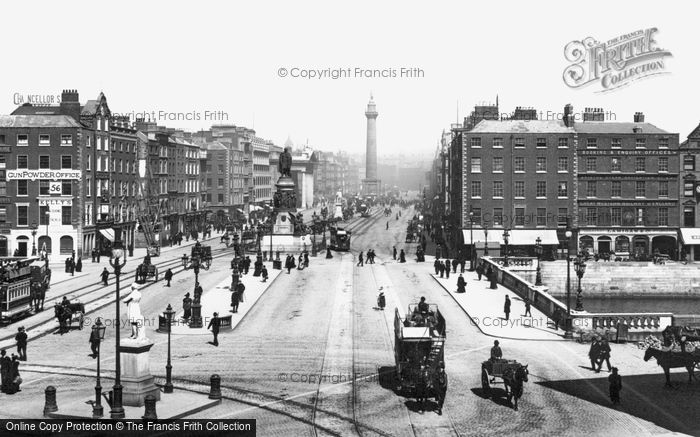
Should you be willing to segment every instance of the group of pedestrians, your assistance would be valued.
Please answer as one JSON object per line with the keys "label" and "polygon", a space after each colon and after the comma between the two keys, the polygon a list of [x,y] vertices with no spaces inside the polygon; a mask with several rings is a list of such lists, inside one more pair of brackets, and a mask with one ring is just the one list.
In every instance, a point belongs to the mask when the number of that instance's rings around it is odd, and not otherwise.
{"label": "group of pedestrians", "polygon": [[73,276],[75,272],[81,272],[82,270],[82,262],[81,257],[77,257],[77,262],[74,257],[67,257],[65,263],[65,272],[70,273],[72,277]]}
{"label": "group of pedestrians", "polygon": [[[284,268],[287,269],[287,273],[290,274],[292,269],[302,270],[309,267],[309,257],[308,252],[301,252],[298,257],[296,261],[294,255],[290,254],[287,255],[285,261]],[[262,269],[263,281],[264,283],[267,279],[267,269],[263,265]]]}
{"label": "group of pedestrians", "polygon": [[20,388],[22,381],[19,370],[20,361],[20,357],[14,354],[10,357],[8,357],[4,349],[0,351],[0,388],[3,394],[14,394],[22,390]]}
{"label": "group of pedestrians", "polygon": [[475,270],[477,274],[477,280],[481,282],[482,276],[490,283],[489,288],[493,289],[497,289],[497,273],[490,264],[485,268],[483,263],[479,263]]}

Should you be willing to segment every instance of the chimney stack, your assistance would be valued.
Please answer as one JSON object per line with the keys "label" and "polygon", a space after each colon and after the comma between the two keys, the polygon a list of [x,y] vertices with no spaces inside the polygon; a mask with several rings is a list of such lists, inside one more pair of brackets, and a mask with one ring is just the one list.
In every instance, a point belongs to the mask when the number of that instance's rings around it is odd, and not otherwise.
{"label": "chimney stack", "polygon": [[77,90],[71,89],[63,90],[62,93],[60,107],[60,113],[64,115],[70,116],[78,122],[80,122],[81,107],[80,106],[79,95]]}
{"label": "chimney stack", "polygon": [[635,112],[634,117],[634,122],[637,123],[643,123],[645,122],[645,118],[643,113],[641,112]]}
{"label": "chimney stack", "polygon": [[573,106],[570,104],[566,104],[564,108],[564,113],[563,120],[566,127],[573,127],[574,123],[573,110]]}

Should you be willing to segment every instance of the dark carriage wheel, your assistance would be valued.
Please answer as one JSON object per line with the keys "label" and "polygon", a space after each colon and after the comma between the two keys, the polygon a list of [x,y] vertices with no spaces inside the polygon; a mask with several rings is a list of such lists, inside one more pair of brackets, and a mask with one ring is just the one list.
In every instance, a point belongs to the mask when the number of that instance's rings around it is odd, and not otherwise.
{"label": "dark carriage wheel", "polygon": [[485,369],[482,369],[481,380],[482,386],[482,390],[485,397],[490,398],[491,393],[490,389],[488,373]]}

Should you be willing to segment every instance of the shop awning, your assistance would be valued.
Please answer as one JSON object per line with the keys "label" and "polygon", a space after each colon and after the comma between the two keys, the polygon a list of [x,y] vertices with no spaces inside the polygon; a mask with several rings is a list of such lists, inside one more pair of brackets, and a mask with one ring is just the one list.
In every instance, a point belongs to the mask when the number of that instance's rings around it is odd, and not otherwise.
{"label": "shop awning", "polygon": [[696,245],[700,244],[700,228],[680,228],[681,236],[684,244],[689,245]]}
{"label": "shop awning", "polygon": [[110,228],[107,228],[103,229],[99,229],[100,234],[101,234],[106,238],[111,241],[114,241],[115,237],[114,229]]}
{"label": "shop awning", "polygon": [[[527,230],[519,229],[510,230],[509,245],[529,245],[534,246],[538,237],[541,239],[541,245],[558,245],[559,241],[556,230],[540,229]],[[500,236],[502,240],[502,231]]]}
{"label": "shop awning", "polygon": [[[470,233],[470,229],[463,229],[463,234],[464,244],[469,245],[473,243],[476,247],[482,247],[483,249],[485,239],[483,229],[475,229]],[[492,235],[493,230],[489,230],[488,237],[488,245],[491,247],[498,247],[501,243],[498,239],[498,235]]]}
{"label": "shop awning", "polygon": [[[516,229],[509,232],[509,245],[534,245],[537,238],[541,238],[541,245],[558,245],[559,243],[556,230],[536,229],[532,230]],[[469,245],[472,241],[478,247],[483,247],[485,238],[483,230],[481,228],[477,229],[473,229],[473,239],[470,238],[470,229],[463,229],[463,234],[464,244]],[[496,228],[488,230],[488,245],[491,247],[497,247],[506,243],[503,240],[503,229]]]}

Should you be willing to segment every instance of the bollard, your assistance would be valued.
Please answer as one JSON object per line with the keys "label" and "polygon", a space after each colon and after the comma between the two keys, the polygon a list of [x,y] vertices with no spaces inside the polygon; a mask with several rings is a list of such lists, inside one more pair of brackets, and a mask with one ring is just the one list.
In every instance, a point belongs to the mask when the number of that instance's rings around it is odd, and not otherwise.
{"label": "bollard", "polygon": [[213,375],[212,375],[210,380],[211,382],[211,387],[209,397],[209,399],[220,399],[222,398],[220,386],[221,379],[219,375],[215,374]]}
{"label": "bollard", "polygon": [[56,400],[56,390],[54,386],[48,386],[45,390],[45,397],[44,416],[48,416],[48,413],[58,411]]}
{"label": "bollard", "polygon": [[142,419],[149,419],[153,420],[157,419],[156,406],[156,397],[152,395],[148,395],[144,397],[145,413]]}

